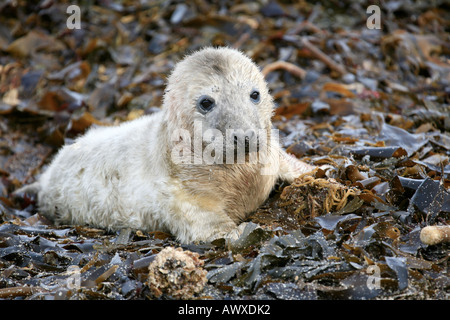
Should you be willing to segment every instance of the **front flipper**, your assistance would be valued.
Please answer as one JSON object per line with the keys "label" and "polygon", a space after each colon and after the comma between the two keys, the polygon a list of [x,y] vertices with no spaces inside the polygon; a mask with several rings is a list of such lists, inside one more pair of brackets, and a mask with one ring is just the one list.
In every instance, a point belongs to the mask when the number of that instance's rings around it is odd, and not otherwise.
{"label": "front flipper", "polygon": [[318,167],[310,165],[297,159],[295,156],[291,155],[280,149],[280,159],[279,178],[291,184],[296,178],[302,174],[313,171]]}

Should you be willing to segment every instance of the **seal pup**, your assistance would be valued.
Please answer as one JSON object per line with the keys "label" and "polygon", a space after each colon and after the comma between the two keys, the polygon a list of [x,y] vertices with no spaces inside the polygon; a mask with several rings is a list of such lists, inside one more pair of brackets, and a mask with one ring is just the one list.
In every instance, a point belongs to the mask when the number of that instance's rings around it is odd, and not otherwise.
{"label": "seal pup", "polygon": [[[263,76],[256,65],[246,56],[239,51],[228,48],[205,48],[188,56],[176,65],[168,79],[161,112],[111,127],[99,127],[91,129],[72,144],[63,147],[37,181],[21,191],[36,190],[39,212],[58,224],[80,224],[112,230],[127,228],[149,231],[159,230],[171,233],[181,242],[206,241],[232,234],[243,220],[267,199],[276,182],[280,179],[292,182],[297,176],[315,168],[287,154],[273,137],[271,120],[274,104]],[[256,149],[264,150],[258,161],[249,161],[254,151],[249,150],[250,142],[256,140]],[[203,151],[210,145],[217,146],[207,158],[205,152],[195,153],[197,146]],[[244,162],[235,161],[236,152],[244,149]],[[198,132],[200,139],[192,138]]]}

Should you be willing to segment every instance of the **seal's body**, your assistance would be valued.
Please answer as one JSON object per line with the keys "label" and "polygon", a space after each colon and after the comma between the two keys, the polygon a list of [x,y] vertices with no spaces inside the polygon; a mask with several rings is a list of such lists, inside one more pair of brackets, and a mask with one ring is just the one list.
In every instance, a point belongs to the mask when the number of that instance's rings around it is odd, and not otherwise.
{"label": "seal's body", "polygon": [[[265,201],[278,179],[284,179],[290,182],[300,174],[314,168],[285,153],[273,138],[271,127],[273,104],[263,77],[254,63],[248,58],[236,50],[224,48],[207,48],[190,55],[177,65],[169,78],[161,112],[124,123],[116,127],[102,127],[91,129],[71,145],[63,147],[33,187],[37,189],[39,209],[41,213],[58,223],[83,224],[114,230],[129,228],[146,231],[159,230],[172,233],[181,242],[208,240],[225,235],[237,227],[238,223]],[[195,156],[193,151],[196,144],[202,150],[211,145],[215,146],[212,163]],[[250,161],[249,136],[256,139],[257,149],[264,149],[258,161]],[[245,149],[243,163],[230,163],[231,157],[235,156],[240,145]],[[176,156],[180,150],[185,152],[182,162]],[[197,130],[201,140],[190,139]],[[190,136],[174,134],[178,132],[189,133]],[[242,132],[251,132],[243,138]],[[259,141],[267,141],[263,146]]]}

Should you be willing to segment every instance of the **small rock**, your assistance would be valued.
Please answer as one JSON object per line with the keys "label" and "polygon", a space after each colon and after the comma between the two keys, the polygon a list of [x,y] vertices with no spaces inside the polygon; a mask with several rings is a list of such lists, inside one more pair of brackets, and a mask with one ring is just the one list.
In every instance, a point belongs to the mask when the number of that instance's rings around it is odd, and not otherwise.
{"label": "small rock", "polygon": [[199,259],[199,255],[190,251],[184,251],[180,248],[167,247],[160,252],[149,266],[148,285],[154,296],[158,298],[164,293],[178,299],[189,299],[202,291],[207,281],[206,275],[207,271],[203,269],[204,262]]}

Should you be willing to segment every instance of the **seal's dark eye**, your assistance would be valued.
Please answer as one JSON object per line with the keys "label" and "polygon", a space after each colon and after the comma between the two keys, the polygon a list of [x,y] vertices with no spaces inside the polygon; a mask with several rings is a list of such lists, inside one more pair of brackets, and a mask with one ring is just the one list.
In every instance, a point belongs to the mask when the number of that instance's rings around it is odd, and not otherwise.
{"label": "seal's dark eye", "polygon": [[203,113],[208,112],[214,108],[215,104],[215,100],[212,98],[208,96],[203,96],[199,98],[198,103],[199,110],[203,112]]}
{"label": "seal's dark eye", "polygon": [[255,103],[258,103],[260,100],[260,94],[259,92],[255,90],[256,91],[253,91],[250,95],[251,100]]}
{"label": "seal's dark eye", "polygon": [[204,99],[200,102],[200,106],[201,104],[202,109],[207,110],[211,109],[214,103],[209,99]]}

